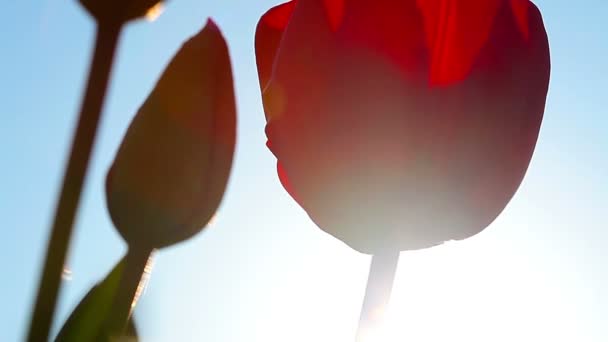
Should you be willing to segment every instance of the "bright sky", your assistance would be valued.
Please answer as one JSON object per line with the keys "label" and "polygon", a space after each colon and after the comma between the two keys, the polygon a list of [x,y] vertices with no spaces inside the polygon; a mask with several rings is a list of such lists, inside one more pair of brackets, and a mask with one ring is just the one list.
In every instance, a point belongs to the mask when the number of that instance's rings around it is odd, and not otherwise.
{"label": "bright sky", "polygon": [[[139,22],[129,26],[123,37],[99,137],[68,264],[72,274],[64,283],[58,317],[61,322],[91,286],[107,273],[124,252],[124,245],[109,222],[102,190],[103,179],[129,121],[180,44],[203,26],[208,16],[214,17],[227,39],[233,62],[239,113],[238,144],[232,177],[216,222],[197,238],[159,252],[149,286],[135,313],[143,341],[262,341],[266,342],[353,341],[370,260],[319,230],[281,187],[276,176],[274,156],[265,148],[264,124],[253,51],[253,34],[258,17],[277,0],[172,0],[156,23]],[[605,107],[608,45],[608,2],[601,0],[578,2],[562,0],[536,0],[544,16],[552,52],[552,76],[546,112],[536,152],[522,186],[501,216],[484,232],[472,238],[423,251],[402,253],[387,322],[387,341],[560,341],[608,342],[608,270],[608,157],[608,114]],[[0,296],[0,341],[19,341],[24,337],[63,168],[92,47],[93,25],[75,0],[4,1],[0,15],[0,161],[0,214],[4,238],[0,240],[1,291]]]}

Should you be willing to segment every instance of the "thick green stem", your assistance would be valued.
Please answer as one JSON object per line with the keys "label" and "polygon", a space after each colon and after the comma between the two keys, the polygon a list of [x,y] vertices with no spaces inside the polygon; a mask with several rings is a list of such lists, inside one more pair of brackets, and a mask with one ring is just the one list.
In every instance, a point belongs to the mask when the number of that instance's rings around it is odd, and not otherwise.
{"label": "thick green stem", "polygon": [[368,336],[378,325],[383,318],[383,314],[389,302],[394,280],[399,258],[399,251],[394,251],[374,255],[372,259],[365,296],[361,312],[358,330],[356,340],[358,342],[369,342]]}
{"label": "thick green stem", "polygon": [[97,31],[94,54],[92,60],[85,93],[81,107],[75,135],[73,139],[69,160],[64,175],[61,191],[56,209],[42,274],[39,285],[37,297],[29,329],[27,341],[32,342],[43,342],[48,340],[50,327],[54,315],[63,268],[73,229],[73,225],[88,167],[92,148],[94,143],[118,40],[123,25],[114,24],[112,25],[99,25]]}
{"label": "thick green stem", "polygon": [[102,335],[99,339],[101,341],[107,341],[109,337],[118,337],[123,335],[132,312],[134,301],[144,272],[152,251],[151,249],[146,249],[130,248],[125,258],[125,264],[122,273],[118,289],[115,295],[111,309],[103,324]]}

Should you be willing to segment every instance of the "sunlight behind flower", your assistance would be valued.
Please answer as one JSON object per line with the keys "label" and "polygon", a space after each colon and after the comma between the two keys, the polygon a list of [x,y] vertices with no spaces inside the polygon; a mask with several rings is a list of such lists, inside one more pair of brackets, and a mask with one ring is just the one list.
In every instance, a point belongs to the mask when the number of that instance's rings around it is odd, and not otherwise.
{"label": "sunlight behind flower", "polygon": [[151,275],[152,271],[154,267],[156,251],[153,251],[150,255],[144,268],[144,272],[141,279],[136,291],[133,301],[131,304],[131,312],[135,308],[140,298],[145,294]]}
{"label": "sunlight behind flower", "polygon": [[[358,254],[321,231],[282,187],[276,175],[276,157],[265,148],[264,119],[254,48],[254,33],[261,14],[283,1],[181,1],[165,2],[164,16],[150,25],[147,21],[129,25],[121,40],[102,123],[81,203],[61,289],[54,326],[55,332],[92,286],[101,280],[125,251],[106,211],[106,201],[101,191],[109,163],[127,126],[180,43],[212,17],[226,35],[232,61],[238,106],[242,115],[238,124],[238,145],[231,181],[218,221],[197,238],[163,251],[154,268],[154,278],[137,307],[137,327],[143,341],[280,342],[354,342],[368,272],[369,256]],[[481,235],[424,251],[403,253],[387,313],[383,342],[486,342],[608,342],[608,248],[608,215],[608,157],[608,118],[603,97],[608,71],[605,17],[608,1],[575,2],[532,0],[540,9],[550,38],[552,78],[540,135],[526,178],[506,209]],[[33,302],[61,178],[95,39],[93,19],[86,15],[77,1],[44,0],[40,1],[10,1],[3,13],[3,109],[8,114],[0,127],[0,153],[6,162],[0,182],[4,231],[1,267],[7,275],[3,280],[0,341],[23,341]],[[378,30],[391,28],[390,22],[379,21]],[[379,13],[386,2],[372,2]],[[311,25],[314,30],[325,21],[317,19]],[[362,212],[368,201],[360,201]],[[510,1],[512,6],[526,1]]]}
{"label": "sunlight behind flower", "polygon": [[[375,325],[364,331],[358,342],[441,342],[453,340],[453,336],[460,336],[471,342],[485,342],[491,337],[493,342],[530,341],[548,341],[563,342],[577,340],[576,331],[585,325],[565,296],[566,284],[555,284],[554,275],[535,264],[536,256],[517,254],[513,248],[517,242],[487,234],[482,234],[465,241],[454,241],[426,250],[402,253],[390,301],[384,312],[377,310]],[[308,256],[305,262],[294,265],[273,281],[270,300],[254,323],[258,329],[255,340],[274,342],[289,340],[293,342],[317,341],[322,342],[354,342],[369,268],[368,256],[354,254],[348,249],[319,248],[317,254]],[[565,321],[571,322],[571,327],[554,328],[554,323]],[[515,225],[507,224],[502,228]]]}
{"label": "sunlight behind flower", "polygon": [[365,327],[360,327],[361,331],[360,335],[356,342],[387,342],[392,341],[396,338],[391,333],[387,325],[387,321],[385,318],[386,308],[376,308],[372,313],[372,321]]}
{"label": "sunlight behind flower", "polygon": [[215,213],[209,220],[206,226],[206,227],[210,227],[215,225],[217,222],[217,213]]}
{"label": "sunlight behind flower", "polygon": [[[496,254],[486,259],[478,257],[485,254],[490,256],[485,245],[465,242],[450,242],[427,251],[419,251],[402,254],[403,265],[398,273],[391,301],[375,325],[367,329],[359,342],[395,342],[399,341],[440,342],[452,340],[454,335],[465,336],[469,342],[486,342],[491,335],[496,342],[520,341],[540,341],[549,340],[559,342],[577,340],[575,329],[564,329],[560,335],[553,330],[554,322],[568,320],[575,326],[581,324],[573,314],[573,308],[555,304],[559,293],[549,286],[550,282],[543,273],[527,262],[526,257],[504,254]],[[466,263],[476,263],[478,272],[467,270]]]}

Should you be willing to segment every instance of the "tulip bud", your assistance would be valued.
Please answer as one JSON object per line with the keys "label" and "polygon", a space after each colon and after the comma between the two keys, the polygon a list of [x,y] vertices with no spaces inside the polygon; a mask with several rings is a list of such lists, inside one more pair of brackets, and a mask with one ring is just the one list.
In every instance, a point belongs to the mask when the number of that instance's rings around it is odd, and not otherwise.
{"label": "tulip bud", "polygon": [[80,2],[94,18],[101,22],[108,21],[122,23],[143,17],[159,8],[162,6],[163,0],[79,0]]}
{"label": "tulip bud", "polygon": [[130,247],[153,248],[164,247],[187,239],[200,231],[212,217],[221,201],[230,172],[235,144],[236,114],[231,67],[226,43],[216,25],[210,20],[204,29],[184,44],[165,70],[155,87],[136,115],[127,131],[106,179],[107,204],[112,221]]}

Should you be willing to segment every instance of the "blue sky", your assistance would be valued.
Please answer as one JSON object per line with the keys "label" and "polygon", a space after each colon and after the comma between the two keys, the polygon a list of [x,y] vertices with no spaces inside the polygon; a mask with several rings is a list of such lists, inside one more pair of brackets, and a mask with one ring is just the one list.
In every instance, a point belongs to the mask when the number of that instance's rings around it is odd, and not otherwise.
{"label": "blue sky", "polygon": [[[58,317],[61,322],[90,287],[107,273],[124,252],[125,246],[109,222],[102,190],[104,176],[127,125],[165,66],[182,42],[201,28],[208,17],[213,17],[226,37],[232,58],[239,114],[238,145],[231,180],[216,222],[196,238],[158,253],[150,284],[135,313],[143,341],[353,341],[370,260],[316,228],[278,183],[273,156],[265,147],[264,124],[253,51],[253,32],[260,14],[279,1],[223,0],[173,0],[158,21],[132,23],[124,32],[68,262],[73,278],[64,282]],[[400,338],[418,341],[551,341],[608,341],[608,332],[603,325],[608,319],[608,157],[608,117],[606,107],[608,64],[603,60],[608,53],[608,2],[601,0],[589,0],[584,3],[561,0],[536,0],[545,18],[552,54],[552,75],[546,111],[537,148],[524,182],[506,210],[490,227],[476,237],[426,250],[402,253],[388,318],[389,341]],[[0,240],[0,269],[3,273],[0,297],[0,341],[17,341],[23,339],[37,283],[48,231],[92,47],[93,23],[73,0],[6,1],[0,13],[0,159],[0,214],[4,238]]]}

